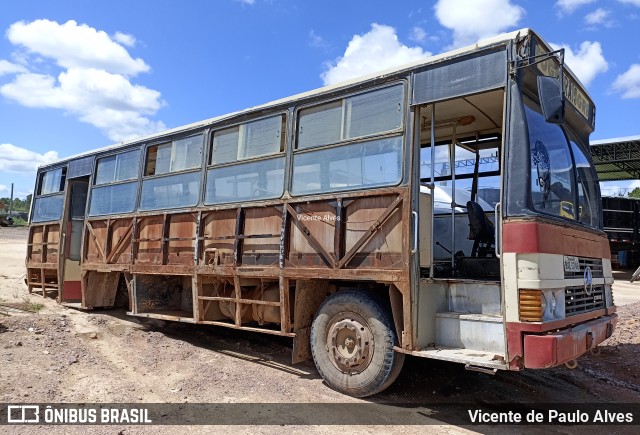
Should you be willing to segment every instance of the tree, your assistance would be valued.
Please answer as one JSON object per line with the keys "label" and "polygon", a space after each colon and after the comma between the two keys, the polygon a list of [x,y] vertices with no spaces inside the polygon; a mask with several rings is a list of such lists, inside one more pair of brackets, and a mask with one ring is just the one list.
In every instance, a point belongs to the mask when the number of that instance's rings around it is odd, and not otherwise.
{"label": "tree", "polygon": [[640,199],[640,187],[637,187],[632,190],[632,191],[628,193],[628,197],[631,198],[636,198]]}

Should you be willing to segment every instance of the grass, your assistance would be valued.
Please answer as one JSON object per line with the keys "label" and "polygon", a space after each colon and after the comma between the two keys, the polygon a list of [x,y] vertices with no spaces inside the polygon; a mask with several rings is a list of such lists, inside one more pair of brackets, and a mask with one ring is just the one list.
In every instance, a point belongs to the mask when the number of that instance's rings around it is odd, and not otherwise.
{"label": "grass", "polygon": [[14,220],[13,226],[28,226],[28,222],[25,220],[19,217],[15,217]]}

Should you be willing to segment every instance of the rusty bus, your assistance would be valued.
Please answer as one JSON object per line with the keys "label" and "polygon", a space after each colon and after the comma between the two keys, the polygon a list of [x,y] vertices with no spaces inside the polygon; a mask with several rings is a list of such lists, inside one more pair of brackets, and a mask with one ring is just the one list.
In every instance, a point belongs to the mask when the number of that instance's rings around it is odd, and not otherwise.
{"label": "rusty bus", "polygon": [[396,379],[406,354],[461,363],[469,369],[487,372],[544,368],[571,362],[610,336],[616,323],[609,245],[602,227],[601,195],[587,146],[594,127],[595,108],[587,92],[563,62],[563,51],[553,51],[534,31],[524,29],[406,66],[76,156],[39,168],[31,217],[26,261],[28,290],[56,297],[60,303],[79,308],[112,307],[122,300],[132,316],[205,324],[292,337],[294,363],[312,358],[328,386],[352,396],[367,396],[382,391]]}

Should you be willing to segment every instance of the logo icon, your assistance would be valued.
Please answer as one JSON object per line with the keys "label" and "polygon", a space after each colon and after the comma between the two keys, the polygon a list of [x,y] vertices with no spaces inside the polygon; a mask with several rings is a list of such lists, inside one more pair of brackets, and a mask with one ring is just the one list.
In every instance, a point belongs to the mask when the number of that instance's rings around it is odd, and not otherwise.
{"label": "logo icon", "polygon": [[9,405],[7,408],[7,423],[39,423],[39,405]]}
{"label": "logo icon", "polygon": [[593,286],[593,282],[592,273],[590,266],[586,266],[584,270],[584,287],[585,291],[588,296],[591,296]]}

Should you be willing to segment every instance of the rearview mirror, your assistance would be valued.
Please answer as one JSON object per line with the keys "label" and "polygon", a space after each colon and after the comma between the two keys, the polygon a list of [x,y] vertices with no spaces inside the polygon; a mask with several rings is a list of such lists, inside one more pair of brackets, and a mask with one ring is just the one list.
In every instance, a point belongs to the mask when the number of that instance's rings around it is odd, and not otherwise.
{"label": "rearview mirror", "polygon": [[[562,87],[560,81],[554,77],[542,76],[537,77],[538,87],[538,94],[544,118],[547,122],[551,123],[560,124],[564,122],[564,97]],[[559,74],[563,74],[561,70]]]}

